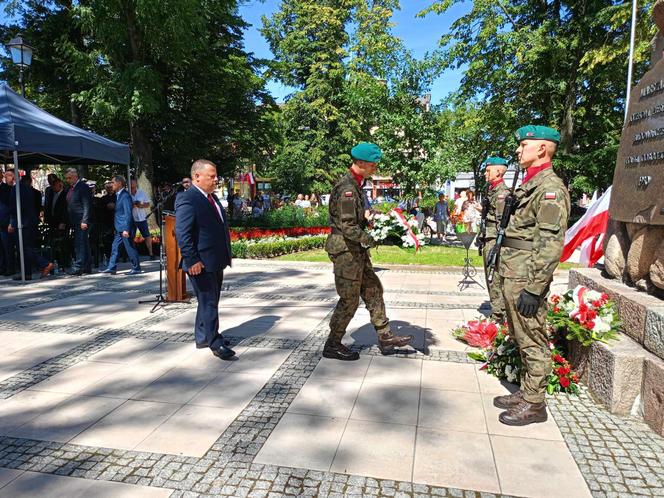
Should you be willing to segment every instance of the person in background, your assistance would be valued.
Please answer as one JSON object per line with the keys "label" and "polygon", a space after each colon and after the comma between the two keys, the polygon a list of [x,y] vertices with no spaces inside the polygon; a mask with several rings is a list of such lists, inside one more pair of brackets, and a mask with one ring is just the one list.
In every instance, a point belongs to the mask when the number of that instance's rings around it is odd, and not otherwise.
{"label": "person in background", "polygon": [[447,226],[449,219],[449,205],[447,201],[447,197],[443,194],[439,194],[439,201],[436,203],[434,213],[434,221],[436,222],[438,239],[446,240],[446,234]]}
{"label": "person in background", "polygon": [[152,240],[147,220],[147,211],[151,206],[149,197],[147,195],[144,191],[138,188],[136,179],[131,179],[131,193],[133,204],[133,216],[135,228],[139,231],[145,240],[145,244],[147,248],[150,260],[156,259],[153,253]]}
{"label": "person in background", "polygon": [[0,258],[0,270],[4,276],[12,276],[15,272],[15,258],[16,234],[8,231],[12,209],[11,200],[11,194],[15,181],[14,170],[6,170],[3,176],[4,181],[0,185]]}
{"label": "person in background", "polygon": [[269,211],[271,207],[271,200],[269,191],[264,191],[262,195],[263,209],[264,212]]}
{"label": "person in background", "polygon": [[79,177],[78,172],[75,168],[68,168],[64,177],[69,185],[66,195],[66,199],[68,212],[68,220],[74,231],[74,250],[75,256],[70,275],[79,276],[85,273],[91,273],[91,253],[89,237],[89,228],[91,221],[92,201],[90,189]]}
{"label": "person in background", "polygon": [[123,245],[132,264],[132,268],[126,275],[135,275],[141,273],[141,269],[138,254],[134,246],[132,241],[135,230],[132,211],[132,201],[130,196],[126,189],[126,181],[123,176],[119,175],[113,177],[112,188],[116,196],[114,218],[114,228],[115,232],[111,252],[107,268],[100,273],[115,275],[117,271],[117,262],[119,254],[120,246]]}
{"label": "person in background", "polygon": [[103,248],[103,253],[107,260],[110,259],[113,240],[114,238],[114,215],[116,203],[116,195],[113,189],[113,181],[105,181],[104,192],[97,204],[98,211],[96,217],[97,222],[100,232],[101,244]]}
{"label": "person in background", "polygon": [[48,237],[54,261],[57,261],[60,268],[63,268],[69,253],[67,250],[67,215],[66,192],[63,181],[60,178],[56,177],[51,184],[45,197],[44,212],[44,221],[48,228]]}
{"label": "person in background", "polygon": [[315,208],[318,207],[319,203],[319,201],[315,193],[312,193],[309,199],[310,201],[311,207]]}
{"label": "person in background", "polygon": [[[32,178],[30,174],[26,174],[12,190],[10,200],[12,207],[8,232],[14,232],[18,230],[18,213],[16,205],[16,189],[20,187],[21,201],[21,217],[24,267],[26,280],[32,280],[32,271],[35,266],[41,271],[41,278],[48,277],[54,265],[41,256],[38,250],[38,237],[39,211],[41,207],[41,192],[32,188]],[[13,280],[23,280],[20,273],[13,277]]]}
{"label": "person in background", "polygon": [[481,211],[481,206],[475,199],[473,191],[468,190],[466,193],[466,201],[463,203],[462,210],[463,215],[462,220],[465,226],[466,232],[475,232],[479,223]]}
{"label": "person in background", "polygon": [[305,195],[304,199],[300,202],[300,207],[303,208],[311,208],[311,203],[309,197],[309,195]]}

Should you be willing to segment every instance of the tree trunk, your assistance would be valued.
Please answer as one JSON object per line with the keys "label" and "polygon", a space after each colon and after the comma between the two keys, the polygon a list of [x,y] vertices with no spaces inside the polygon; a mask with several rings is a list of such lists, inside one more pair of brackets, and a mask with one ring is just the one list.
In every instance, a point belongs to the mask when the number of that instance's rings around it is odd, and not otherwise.
{"label": "tree trunk", "polygon": [[[153,177],[152,145],[149,139],[147,130],[146,130],[138,124],[134,122],[130,122],[131,140],[131,147],[133,154],[135,174],[138,184],[138,188],[144,191],[148,196],[153,207],[154,207],[153,183]],[[151,216],[148,220],[150,228],[158,228],[156,221],[156,216]]]}

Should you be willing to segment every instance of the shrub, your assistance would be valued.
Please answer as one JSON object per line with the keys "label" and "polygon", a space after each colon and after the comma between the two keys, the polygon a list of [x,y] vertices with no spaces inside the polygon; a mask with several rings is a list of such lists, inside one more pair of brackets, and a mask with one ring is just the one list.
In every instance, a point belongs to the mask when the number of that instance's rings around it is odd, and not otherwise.
{"label": "shrub", "polygon": [[231,243],[232,254],[234,258],[247,258],[251,259],[264,258],[269,258],[300,251],[304,251],[324,247],[327,236],[313,236],[294,239],[290,239],[266,242],[247,243],[243,240]]}

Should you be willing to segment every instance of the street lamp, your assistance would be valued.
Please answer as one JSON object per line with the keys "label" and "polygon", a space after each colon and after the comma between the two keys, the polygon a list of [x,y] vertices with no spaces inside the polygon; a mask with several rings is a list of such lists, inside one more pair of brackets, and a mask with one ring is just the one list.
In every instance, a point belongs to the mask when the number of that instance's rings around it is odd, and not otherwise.
{"label": "street lamp", "polygon": [[33,48],[23,41],[22,35],[18,35],[9,42],[8,47],[10,51],[13,63],[19,65],[19,82],[21,86],[22,95],[25,99],[25,86],[23,77],[24,69],[31,65],[33,52]]}

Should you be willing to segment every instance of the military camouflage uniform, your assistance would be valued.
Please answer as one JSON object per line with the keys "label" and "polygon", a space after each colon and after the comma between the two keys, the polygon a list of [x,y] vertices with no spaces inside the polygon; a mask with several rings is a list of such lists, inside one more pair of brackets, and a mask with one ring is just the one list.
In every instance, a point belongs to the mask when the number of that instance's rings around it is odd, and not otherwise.
{"label": "military camouflage uniform", "polygon": [[[553,275],[561,256],[570,210],[570,198],[566,187],[552,169],[548,168],[541,171],[516,189],[516,210],[506,231],[506,239],[500,255],[499,273],[503,280],[503,292],[509,328],[519,347],[524,367],[521,378],[521,389],[524,399],[530,403],[544,403],[547,379],[552,367],[546,325],[546,301]],[[517,304],[520,294],[523,289],[536,296],[540,296],[540,304],[535,317],[527,318],[518,313]]]}
{"label": "military camouflage uniform", "polygon": [[[487,194],[489,207],[486,216],[486,229],[485,242],[483,250],[484,267],[486,269],[488,257],[490,252],[494,246],[504,206],[505,197],[509,194],[509,189],[502,180],[494,187],[489,187]],[[505,320],[505,307],[502,292],[502,277],[495,272],[492,283],[486,282],[489,293],[492,308],[491,319],[501,323]]]}
{"label": "military camouflage uniform", "polygon": [[386,316],[382,285],[374,271],[370,259],[369,248],[373,246],[373,239],[365,230],[367,223],[365,216],[365,196],[353,175],[349,171],[333,188],[329,204],[330,223],[332,231],[327,240],[325,248],[334,266],[335,284],[339,299],[330,322],[330,341],[339,342],[346,332],[346,328],[356,312],[361,296],[370,313],[371,323],[379,334],[390,331],[389,321]]}

